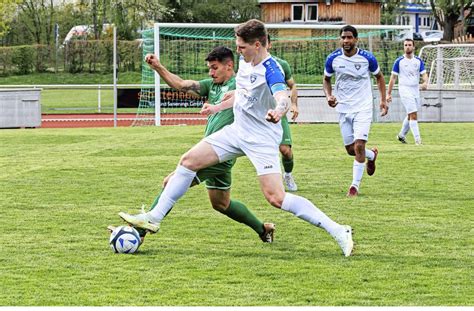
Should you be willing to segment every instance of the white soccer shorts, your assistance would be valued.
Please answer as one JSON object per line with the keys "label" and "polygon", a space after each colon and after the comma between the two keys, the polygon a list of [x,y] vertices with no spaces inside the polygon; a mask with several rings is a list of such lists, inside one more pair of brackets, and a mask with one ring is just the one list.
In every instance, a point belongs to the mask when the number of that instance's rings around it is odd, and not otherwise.
{"label": "white soccer shorts", "polygon": [[419,107],[420,107],[420,98],[415,97],[411,96],[401,96],[400,98],[402,103],[406,110],[407,114],[414,113],[412,112],[417,112]]}
{"label": "white soccer shorts", "polygon": [[373,112],[371,107],[371,109],[365,110],[359,112],[351,113],[339,113],[339,122],[341,133],[343,140],[345,146],[352,144],[356,140],[363,140],[368,141],[369,132],[372,121]]}
{"label": "white soccer shorts", "polygon": [[281,169],[279,161],[279,146],[276,144],[270,144],[266,142],[252,143],[247,142],[239,138],[231,124],[222,129],[204,138],[204,141],[208,142],[212,146],[218,157],[220,162],[222,162],[242,156],[246,155],[255,168],[258,176],[275,173],[281,174]]}

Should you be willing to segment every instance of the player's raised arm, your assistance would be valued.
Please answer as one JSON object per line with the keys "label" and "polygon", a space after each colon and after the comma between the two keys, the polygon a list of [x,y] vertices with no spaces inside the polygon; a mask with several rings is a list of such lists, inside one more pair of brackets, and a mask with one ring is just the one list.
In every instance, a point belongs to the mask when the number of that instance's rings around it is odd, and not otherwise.
{"label": "player's raised arm", "polygon": [[159,60],[156,55],[152,54],[146,54],[145,60],[151,68],[155,70],[165,81],[169,86],[176,89],[190,94],[195,96],[199,96],[200,90],[200,85],[198,81],[190,80],[185,80],[177,75],[170,72]]}

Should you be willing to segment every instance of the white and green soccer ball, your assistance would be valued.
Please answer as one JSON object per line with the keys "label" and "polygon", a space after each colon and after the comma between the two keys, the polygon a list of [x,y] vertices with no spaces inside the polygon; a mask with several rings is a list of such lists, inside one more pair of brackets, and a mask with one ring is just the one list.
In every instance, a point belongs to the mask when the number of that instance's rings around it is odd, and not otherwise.
{"label": "white and green soccer ball", "polygon": [[116,253],[121,253],[128,254],[135,253],[138,249],[141,243],[140,235],[136,229],[132,227],[128,226],[119,226],[113,230],[110,237],[109,244],[112,250]]}

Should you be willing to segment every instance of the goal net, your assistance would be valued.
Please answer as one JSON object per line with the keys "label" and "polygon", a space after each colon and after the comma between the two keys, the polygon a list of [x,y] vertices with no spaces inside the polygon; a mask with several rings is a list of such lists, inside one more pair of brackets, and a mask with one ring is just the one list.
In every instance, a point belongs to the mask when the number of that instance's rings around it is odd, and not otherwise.
{"label": "goal net", "polygon": [[[234,24],[155,24],[154,28],[143,32],[143,57],[148,53],[157,54],[164,65],[171,71],[184,79],[199,80],[208,78],[208,69],[204,60],[209,52],[215,47],[223,45],[235,50]],[[339,32],[343,25],[308,25],[272,24],[267,26],[272,42],[271,54],[286,60],[292,69],[293,77],[299,88],[321,89],[325,60],[328,54],[340,47]],[[139,108],[133,125],[205,124],[206,118],[200,115],[198,111],[207,98],[193,98],[185,93],[174,90],[165,84],[144,61],[142,67],[142,86]],[[359,47],[373,52],[379,61],[379,65],[384,74],[390,74],[392,63],[400,55],[401,41],[394,40],[402,33],[412,33],[412,26],[356,25],[359,33]],[[320,120],[307,119],[308,122],[330,121],[324,119],[325,108],[319,109],[314,101],[323,102],[323,97],[309,95],[304,97],[301,107],[304,111],[306,101],[308,113],[324,118]],[[300,122],[306,119],[301,118]]]}
{"label": "goal net", "polygon": [[439,45],[431,45],[423,47],[420,51],[419,57],[425,62],[426,69],[429,74],[429,89],[450,90],[474,90],[474,44],[441,44]]}

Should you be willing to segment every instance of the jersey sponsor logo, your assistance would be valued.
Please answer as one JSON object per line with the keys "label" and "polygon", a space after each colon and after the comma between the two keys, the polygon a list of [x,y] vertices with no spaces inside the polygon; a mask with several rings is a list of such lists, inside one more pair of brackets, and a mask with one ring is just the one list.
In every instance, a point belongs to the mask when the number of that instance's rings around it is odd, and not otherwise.
{"label": "jersey sponsor logo", "polygon": [[253,74],[252,75],[251,73],[250,78],[251,83],[254,83],[256,81],[257,77],[257,75]]}

